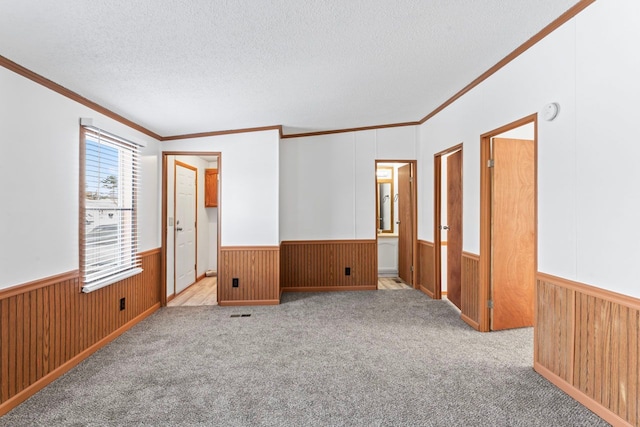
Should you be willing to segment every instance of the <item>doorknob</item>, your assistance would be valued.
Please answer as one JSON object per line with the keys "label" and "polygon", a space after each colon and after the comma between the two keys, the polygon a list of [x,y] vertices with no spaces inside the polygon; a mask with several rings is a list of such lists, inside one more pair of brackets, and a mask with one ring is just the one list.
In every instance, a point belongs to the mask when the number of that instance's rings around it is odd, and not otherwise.
{"label": "doorknob", "polygon": [[177,226],[176,231],[183,231],[183,228],[182,227],[178,227]]}
{"label": "doorknob", "polygon": [[442,226],[442,229],[445,230],[449,230],[449,226]]}

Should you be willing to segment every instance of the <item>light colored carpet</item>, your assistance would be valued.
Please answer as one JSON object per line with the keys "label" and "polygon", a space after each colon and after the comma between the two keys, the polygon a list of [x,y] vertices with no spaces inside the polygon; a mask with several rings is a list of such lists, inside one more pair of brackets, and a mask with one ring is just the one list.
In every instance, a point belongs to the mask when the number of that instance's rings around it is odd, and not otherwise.
{"label": "light colored carpet", "polygon": [[[447,301],[433,301],[416,290],[285,294],[280,306],[228,308],[218,306],[165,308],[155,313],[1,419],[0,426],[113,426],[120,425],[285,426],[597,426],[608,425],[532,370],[532,329],[524,329],[482,334],[469,329]],[[230,317],[249,313],[251,317]]]}

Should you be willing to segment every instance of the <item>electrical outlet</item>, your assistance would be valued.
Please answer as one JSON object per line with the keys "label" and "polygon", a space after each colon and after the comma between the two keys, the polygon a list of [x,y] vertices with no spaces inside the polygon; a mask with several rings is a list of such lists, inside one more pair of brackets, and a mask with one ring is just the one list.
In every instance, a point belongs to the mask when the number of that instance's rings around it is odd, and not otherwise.
{"label": "electrical outlet", "polygon": [[351,268],[350,267],[346,267],[345,270],[345,274],[346,276],[350,276],[351,272]]}
{"label": "electrical outlet", "polygon": [[236,288],[239,287],[239,278],[232,278],[232,287]]}
{"label": "electrical outlet", "polygon": [[120,311],[126,310],[125,309],[125,299],[124,297],[120,299]]}

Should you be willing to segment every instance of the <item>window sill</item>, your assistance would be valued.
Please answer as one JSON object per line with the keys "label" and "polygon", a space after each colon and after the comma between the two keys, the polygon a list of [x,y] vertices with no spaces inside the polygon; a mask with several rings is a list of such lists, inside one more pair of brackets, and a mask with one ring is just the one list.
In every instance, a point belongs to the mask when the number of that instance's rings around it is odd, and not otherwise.
{"label": "window sill", "polygon": [[109,277],[83,286],[81,291],[84,293],[89,293],[120,281],[138,274],[144,270],[142,268],[138,267]]}

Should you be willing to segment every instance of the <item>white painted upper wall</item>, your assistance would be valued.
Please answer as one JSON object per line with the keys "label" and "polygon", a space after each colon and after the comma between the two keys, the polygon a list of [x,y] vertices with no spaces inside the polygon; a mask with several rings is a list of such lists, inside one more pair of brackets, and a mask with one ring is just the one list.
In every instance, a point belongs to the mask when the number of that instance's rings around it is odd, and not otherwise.
{"label": "white painted upper wall", "polygon": [[495,137],[499,138],[522,139],[531,140],[535,139],[535,127],[534,123],[529,123],[507,131],[500,134]]}
{"label": "white painted upper wall", "polygon": [[420,127],[419,132],[419,217],[419,238],[433,240],[432,208],[433,204],[433,154],[463,141],[464,251],[479,253],[479,219],[480,135],[539,111],[549,102],[559,102],[561,111],[552,123],[538,118],[538,270],[640,298],[640,271],[634,265],[640,257],[640,223],[637,219],[640,205],[635,189],[640,180],[640,169],[636,166],[640,155],[640,144],[635,142],[640,91],[640,56],[635,54],[635,41],[640,40],[640,2],[632,0],[598,0],[577,16]]}
{"label": "white painted upper wall", "polygon": [[139,247],[141,251],[160,247],[158,183],[157,141],[0,66],[0,185],[1,202],[0,213],[0,289],[79,269],[79,117],[92,117],[95,125],[133,141],[147,143],[141,154],[141,187],[139,195],[138,227],[140,235]]}
{"label": "white painted upper wall", "polygon": [[220,224],[221,230],[221,246],[273,246],[279,244],[279,135],[277,129],[259,132],[241,133],[163,142],[161,146],[162,151],[201,152],[221,152],[219,163],[220,195],[221,199],[219,208],[221,212]]}
{"label": "white painted upper wall", "polygon": [[283,139],[280,143],[280,240],[315,240],[376,239],[375,208],[375,160],[416,160],[417,126],[401,127],[333,134],[299,138]]}

